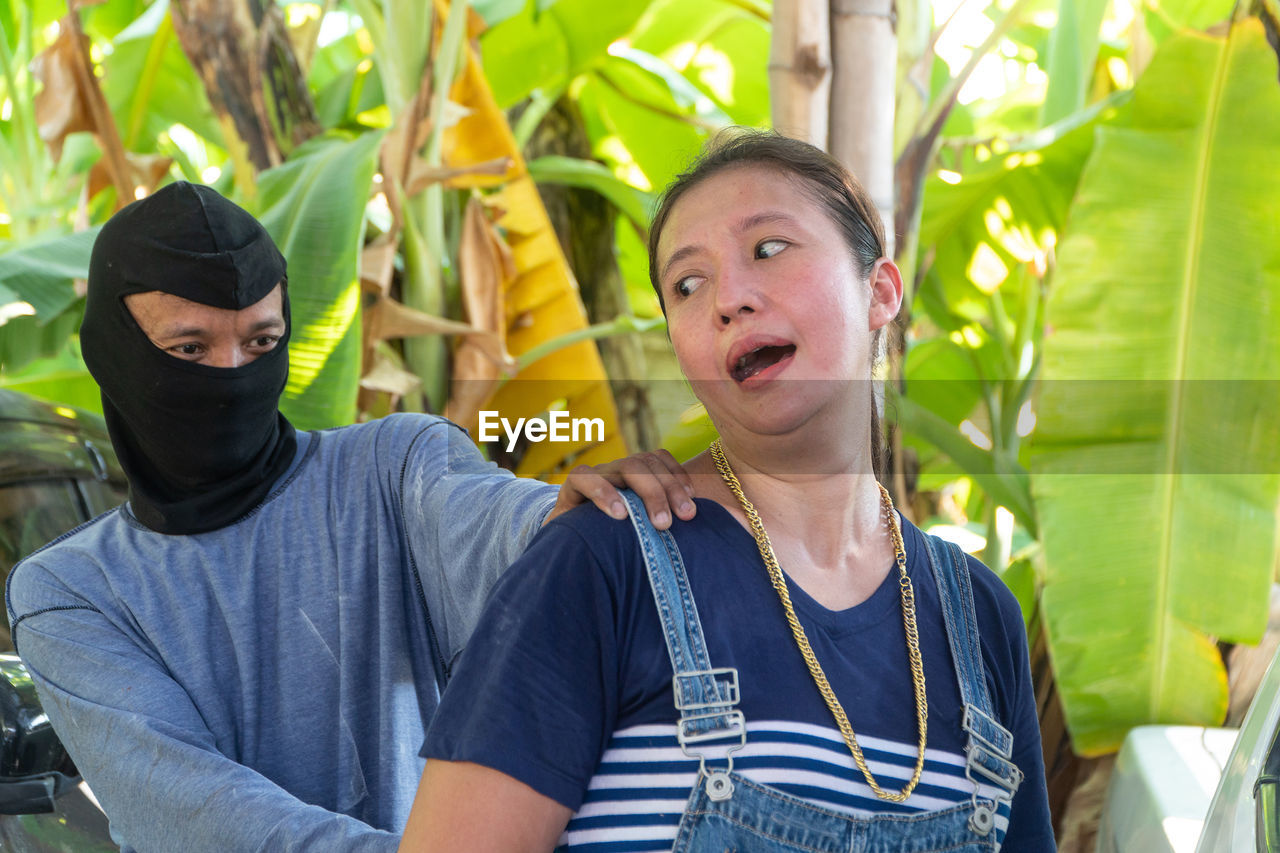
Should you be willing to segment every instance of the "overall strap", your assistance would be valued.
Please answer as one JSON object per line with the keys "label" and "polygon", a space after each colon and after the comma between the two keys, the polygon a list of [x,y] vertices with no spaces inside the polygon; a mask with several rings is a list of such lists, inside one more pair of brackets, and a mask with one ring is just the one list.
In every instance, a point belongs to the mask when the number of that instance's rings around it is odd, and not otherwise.
{"label": "overall strap", "polygon": [[966,746],[966,776],[975,784],[973,799],[975,810],[969,824],[978,834],[986,835],[994,825],[994,803],[979,796],[978,783],[985,782],[999,788],[997,798],[1010,802],[1022,780],[1022,773],[1012,761],[1013,734],[996,719],[985,676],[970,574],[964,552],[955,544],[922,532],[926,544],[930,567],[937,587],[953,662],[964,707],[963,728],[968,738]]}
{"label": "overall strap", "polygon": [[[708,794],[712,800],[725,800],[732,794],[733,784],[728,775],[733,766],[732,753],[745,746],[746,728],[742,711],[734,709],[740,698],[737,668],[713,668],[709,659],[705,639],[681,554],[670,531],[657,531],[650,522],[642,501],[631,490],[621,490],[638,539],[672,665],[674,702],[681,716],[677,725],[677,740],[686,755],[699,759],[701,776],[706,777]],[[708,755],[697,746],[709,741],[720,741],[714,752],[725,759],[727,767],[713,771],[707,769]],[[726,753],[725,739],[734,739],[738,742],[728,744]]]}

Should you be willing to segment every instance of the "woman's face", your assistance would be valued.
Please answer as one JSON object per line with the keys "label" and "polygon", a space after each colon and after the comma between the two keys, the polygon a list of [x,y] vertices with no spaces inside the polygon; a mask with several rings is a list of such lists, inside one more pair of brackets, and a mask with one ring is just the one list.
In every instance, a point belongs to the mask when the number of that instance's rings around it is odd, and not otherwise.
{"label": "woman's face", "polygon": [[728,168],[687,191],[673,207],[657,245],[658,279],[666,305],[670,337],[683,371],[721,429],[736,423],[754,432],[776,434],[794,429],[831,406],[868,405],[872,334],[896,315],[901,290],[879,285],[891,263],[881,260],[872,272],[873,288],[858,274],[852,253],[841,230],[822,206],[805,192],[799,179],[777,170],[752,164]]}

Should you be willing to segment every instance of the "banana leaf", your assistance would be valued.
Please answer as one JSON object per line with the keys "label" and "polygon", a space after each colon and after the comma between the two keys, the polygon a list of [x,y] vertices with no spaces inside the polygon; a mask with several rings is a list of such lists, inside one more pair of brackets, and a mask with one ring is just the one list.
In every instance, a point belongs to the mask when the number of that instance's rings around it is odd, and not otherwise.
{"label": "banana leaf", "polygon": [[353,138],[335,135],[313,139],[299,148],[287,163],[261,173],[258,179],[258,198],[246,203],[272,235],[287,260],[292,321],[289,379],[280,408],[298,428],[310,430],[354,422],[361,356],[360,343],[358,257],[362,242],[364,215],[382,134],[373,131]]}
{"label": "banana leaf", "polygon": [[94,228],[19,245],[0,255],[0,304],[16,299],[30,304],[38,321],[45,324],[60,314],[78,300],[73,288],[73,279],[87,277],[90,252],[100,228]]}
{"label": "banana leaf", "polygon": [[638,189],[622,181],[609,169],[597,161],[556,155],[547,155],[528,162],[527,166],[531,177],[539,184],[558,184],[596,191],[609,201],[641,231],[647,233],[647,227],[654,201],[653,195]]}
{"label": "banana leaf", "polygon": [[1049,79],[1045,100],[1041,107],[1042,123],[1049,124],[1081,109],[1093,78],[1098,51],[1101,25],[1108,6],[1107,0],[1062,0],[1059,4],[1057,24],[1050,33],[1046,62]]}
{"label": "banana leaf", "polygon": [[487,81],[499,106],[509,107],[536,89],[559,90],[603,57],[611,44],[628,33],[650,4],[650,0],[624,0],[602,4],[596,0],[560,0],[554,6],[541,12],[532,2],[522,11],[489,30],[481,37]]}
{"label": "banana leaf", "polygon": [[[573,276],[505,116],[499,107],[475,53],[467,48],[464,66],[450,93],[451,100],[466,107],[469,114],[444,132],[444,165],[458,169],[505,157],[511,164],[505,177],[479,178],[477,184],[502,182],[486,201],[501,213],[496,222],[510,249],[514,275],[504,286],[505,340],[509,353],[525,363],[514,378],[497,388],[481,408],[495,410],[510,418],[529,417],[562,408],[575,418],[600,419],[603,434],[576,436],[573,441],[530,444],[516,465],[516,473],[558,483],[575,464],[598,464],[627,453],[607,375],[594,342],[587,337],[587,318]],[[540,352],[549,353],[531,362],[523,358]],[[547,15],[560,11],[566,3],[562,0]],[[571,346],[558,346],[567,339],[578,340]]]}
{"label": "banana leaf", "polygon": [[1164,42],[1136,88],[1128,125],[1101,128],[1072,210],[1047,311],[1045,357],[1032,459],[1032,486],[1044,543],[1045,573],[1042,602],[1054,666],[1075,751],[1088,756],[1116,749],[1131,726],[1149,723],[1219,724],[1227,708],[1227,683],[1216,641],[1256,642],[1264,629],[1276,548],[1276,509],[1280,486],[1280,173],[1272,165],[1280,144],[1280,92],[1277,59],[1257,18],[1242,18],[1224,34],[1183,33]]}

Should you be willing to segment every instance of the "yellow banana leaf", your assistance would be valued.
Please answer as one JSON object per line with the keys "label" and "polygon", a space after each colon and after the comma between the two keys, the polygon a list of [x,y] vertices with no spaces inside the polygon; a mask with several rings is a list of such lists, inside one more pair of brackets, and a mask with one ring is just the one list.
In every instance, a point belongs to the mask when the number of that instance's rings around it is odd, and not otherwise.
{"label": "yellow banana leaf", "polygon": [[[589,325],[575,280],[503,112],[497,106],[473,47],[466,47],[465,66],[451,89],[450,99],[470,112],[445,132],[443,150],[446,167],[463,170],[505,158],[510,162],[505,175],[468,175],[465,185],[499,187],[486,201],[502,213],[497,220],[512,251],[516,272],[504,290],[507,350],[516,357],[538,345]],[[518,418],[544,417],[550,409],[565,409],[571,418],[600,419],[604,424],[603,441],[590,441],[585,434],[576,441],[531,443],[516,469],[519,474],[557,482],[575,465],[605,462],[628,453],[619,425],[617,410],[600,355],[591,341],[583,341],[556,351],[534,363],[499,388],[482,407],[513,421]],[[445,0],[437,0],[436,8],[442,20],[448,8]],[[479,435],[472,422],[472,435]]]}

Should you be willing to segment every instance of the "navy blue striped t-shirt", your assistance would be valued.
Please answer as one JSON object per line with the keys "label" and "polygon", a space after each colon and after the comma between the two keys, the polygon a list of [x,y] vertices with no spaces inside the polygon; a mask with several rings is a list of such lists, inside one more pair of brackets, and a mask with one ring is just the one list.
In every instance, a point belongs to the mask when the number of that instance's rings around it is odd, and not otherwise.
{"label": "navy blue striped t-shirt", "polygon": [[[617,521],[584,506],[550,523],[498,584],[445,694],[423,750],[428,757],[475,762],[506,773],[576,811],[560,842],[569,849],[599,853],[670,850],[699,766],[676,743],[672,672],[636,537],[629,521]],[[856,765],[798,650],[751,535],[717,503],[699,499],[697,517],[672,528],[688,570],[713,667],[737,667],[748,730],[746,747],[735,754],[734,769],[743,776],[837,811],[859,815],[944,809],[970,800],[974,785],[965,777],[960,695],[921,532],[905,521],[902,530],[914,589],[929,708],[925,770],[912,796],[902,805],[876,799]],[[918,737],[897,573],[893,571],[866,601],[840,612],[826,609],[788,579],[791,597],[807,636],[854,729],[869,766],[882,788],[899,791],[914,769]],[[1016,599],[992,572],[970,559],[984,662],[996,717],[1014,734],[1014,760],[1026,777],[1012,804],[999,809],[995,828],[1007,851],[1053,850],[1025,632]]]}

